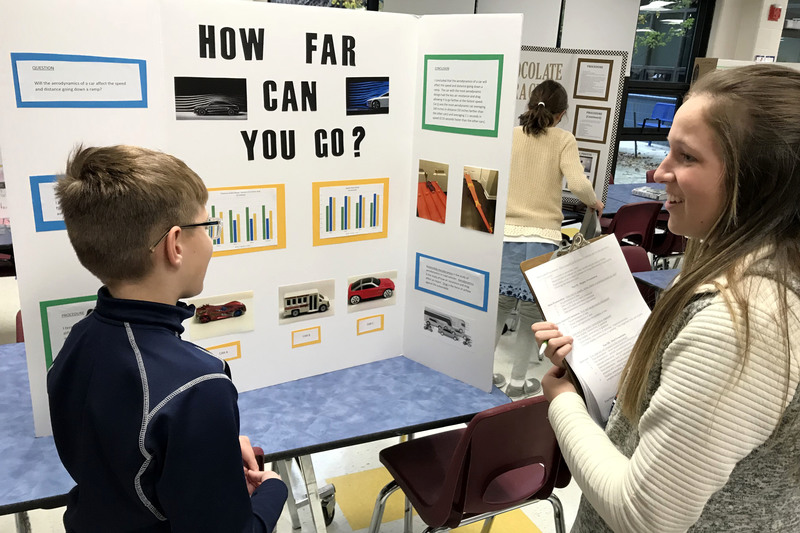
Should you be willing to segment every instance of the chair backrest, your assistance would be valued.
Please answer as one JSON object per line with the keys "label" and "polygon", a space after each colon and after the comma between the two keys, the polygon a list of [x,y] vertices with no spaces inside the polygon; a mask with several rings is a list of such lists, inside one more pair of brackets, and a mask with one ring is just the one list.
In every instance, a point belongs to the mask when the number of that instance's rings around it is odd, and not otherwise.
{"label": "chair backrest", "polygon": [[646,170],[646,182],[649,183],[655,183],[655,179],[654,176],[656,169]]}
{"label": "chair backrest", "polygon": [[674,118],[675,108],[675,104],[668,103],[664,102],[657,102],[654,106],[651,116],[651,118],[659,119],[663,122],[671,123]]}
{"label": "chair backrest", "polygon": [[24,342],[24,335],[22,323],[22,319],[21,310],[19,310],[16,315],[16,342],[19,343]]}
{"label": "chair backrest", "polygon": [[549,497],[561,473],[560,486],[568,482],[557,441],[547,417],[549,404],[543,396],[537,396],[490,409],[477,414],[468,426],[462,438],[468,445],[463,461],[461,478],[462,488],[456,491],[454,510],[462,514],[472,515],[502,510],[530,499],[543,499]]}
{"label": "chair backrest", "polygon": [[623,205],[614,216],[608,228],[608,233],[614,233],[618,241],[623,245],[623,239],[640,246],[649,251],[652,245],[653,235],[655,231],[656,220],[662,206],[661,202],[647,201]]}
{"label": "chair backrest", "polygon": [[665,229],[662,237],[656,243],[655,240],[650,251],[656,256],[662,257],[674,254],[680,254],[684,252],[686,247],[687,241],[686,237],[677,235]]}
{"label": "chair backrest", "polygon": [[650,271],[652,268],[647,252],[644,248],[637,246],[623,246],[622,251],[629,268],[632,273],[637,272]]}
{"label": "chair backrest", "polygon": [[[643,248],[638,246],[624,246],[621,248],[631,273],[640,272],[651,271],[652,268],[647,251]],[[656,301],[657,292],[654,288],[638,280],[635,280],[638,289],[642,297],[650,309],[653,309]]]}

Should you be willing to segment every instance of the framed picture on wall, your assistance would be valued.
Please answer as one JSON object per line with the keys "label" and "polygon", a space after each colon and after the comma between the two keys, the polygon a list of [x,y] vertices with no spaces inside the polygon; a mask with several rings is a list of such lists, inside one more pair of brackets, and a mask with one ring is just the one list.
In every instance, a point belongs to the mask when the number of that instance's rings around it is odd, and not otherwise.
{"label": "framed picture on wall", "polygon": [[611,109],[607,107],[586,106],[576,105],[575,108],[576,119],[573,127],[573,133],[577,141],[591,142],[605,144],[606,142]]}
{"label": "framed picture on wall", "polygon": [[600,150],[597,150],[579,147],[578,149],[580,160],[583,166],[585,175],[589,179],[593,186],[596,184],[598,169],[598,163],[600,156]]}
{"label": "framed picture on wall", "polygon": [[613,67],[613,59],[600,59],[578,58],[575,79],[573,98],[608,101],[611,82],[611,75]]}

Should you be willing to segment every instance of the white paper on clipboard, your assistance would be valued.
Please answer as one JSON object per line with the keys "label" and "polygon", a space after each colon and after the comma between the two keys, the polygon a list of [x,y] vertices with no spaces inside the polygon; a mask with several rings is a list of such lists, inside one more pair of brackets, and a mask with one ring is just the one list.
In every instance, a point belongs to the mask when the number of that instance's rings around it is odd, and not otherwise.
{"label": "white paper on clipboard", "polygon": [[523,271],[547,320],[558,325],[560,331],[574,339],[572,352],[567,356],[567,361],[578,379],[585,395],[590,415],[602,426],[607,420],[617,391],[620,375],[635,342],[650,312],[639,292],[617,240],[612,236],[599,239],[588,245]]}

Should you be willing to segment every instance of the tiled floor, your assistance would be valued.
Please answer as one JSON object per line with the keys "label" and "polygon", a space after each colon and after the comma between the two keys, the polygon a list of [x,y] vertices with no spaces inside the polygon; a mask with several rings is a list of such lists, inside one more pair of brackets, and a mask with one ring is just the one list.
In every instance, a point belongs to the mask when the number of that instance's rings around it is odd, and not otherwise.
{"label": "tiled floor", "polygon": [[[397,440],[384,440],[377,442],[315,454],[312,458],[319,484],[324,485],[327,479],[381,467],[377,455],[381,448],[394,444]],[[13,331],[5,331],[13,327],[13,317],[19,307],[16,285],[7,278],[0,278],[3,289],[0,293],[0,339],[13,338]],[[33,533],[64,533],[61,519],[63,508],[50,510],[36,510],[29,513]],[[543,533],[554,532],[552,509],[548,503],[542,502],[527,507],[522,510]],[[573,482],[567,488],[556,491],[563,504],[568,531],[574,520],[581,492]],[[501,338],[495,357],[495,372],[509,376],[512,362],[508,356],[509,348],[515,339],[516,332],[509,332]],[[308,507],[299,509],[302,529],[293,531],[288,512],[284,512],[277,528],[277,533],[290,533],[298,531],[311,532],[313,528]],[[328,528],[329,533],[349,533],[353,530],[337,506],[333,522]],[[541,378],[549,365],[547,361],[539,363],[533,350],[527,378]],[[0,516],[0,533],[12,533],[16,531],[14,516]],[[298,471],[296,467],[292,471],[292,480],[295,494],[300,498],[304,493]],[[382,533],[399,533],[402,529],[402,519],[384,524]],[[364,495],[371,507],[378,492]],[[493,533],[504,533],[500,523],[495,523]],[[424,527],[417,517],[414,531],[421,531]]]}

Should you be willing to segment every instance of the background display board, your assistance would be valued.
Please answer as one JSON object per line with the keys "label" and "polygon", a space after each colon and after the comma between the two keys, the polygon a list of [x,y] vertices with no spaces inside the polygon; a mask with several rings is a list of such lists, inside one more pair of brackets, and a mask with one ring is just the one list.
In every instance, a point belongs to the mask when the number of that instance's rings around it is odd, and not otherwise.
{"label": "background display board", "polygon": [[[51,187],[75,146],[140,145],[177,155],[202,177],[210,191],[208,210],[225,221],[221,237],[215,244],[203,293],[190,300],[199,310],[187,323],[184,336],[229,361],[237,388],[250,390],[402,354],[485,390],[490,390],[502,234],[487,230],[493,220],[502,227],[507,189],[514,92],[522,20],[520,15],[414,16],[257,3],[170,0],[78,1],[63,5],[36,0],[6,6],[0,25],[0,137],[14,241],[36,429],[38,435],[50,433],[45,384],[46,372],[71,326],[91,309],[100,282],[81,267],[71,248]],[[447,214],[437,221],[418,217],[418,193],[427,187],[422,161],[430,162],[444,188],[437,200]]]}
{"label": "background display board", "polygon": [[[520,124],[518,118],[526,109],[532,90],[545,79],[552,79],[562,84],[567,91],[569,102],[567,113],[558,126],[575,134],[586,177],[593,183],[597,197],[604,201],[610,179],[617,134],[617,128],[628,58],[627,51],[571,49],[522,46],[519,66],[514,125]],[[562,196],[563,204],[583,205],[565,186]]]}

